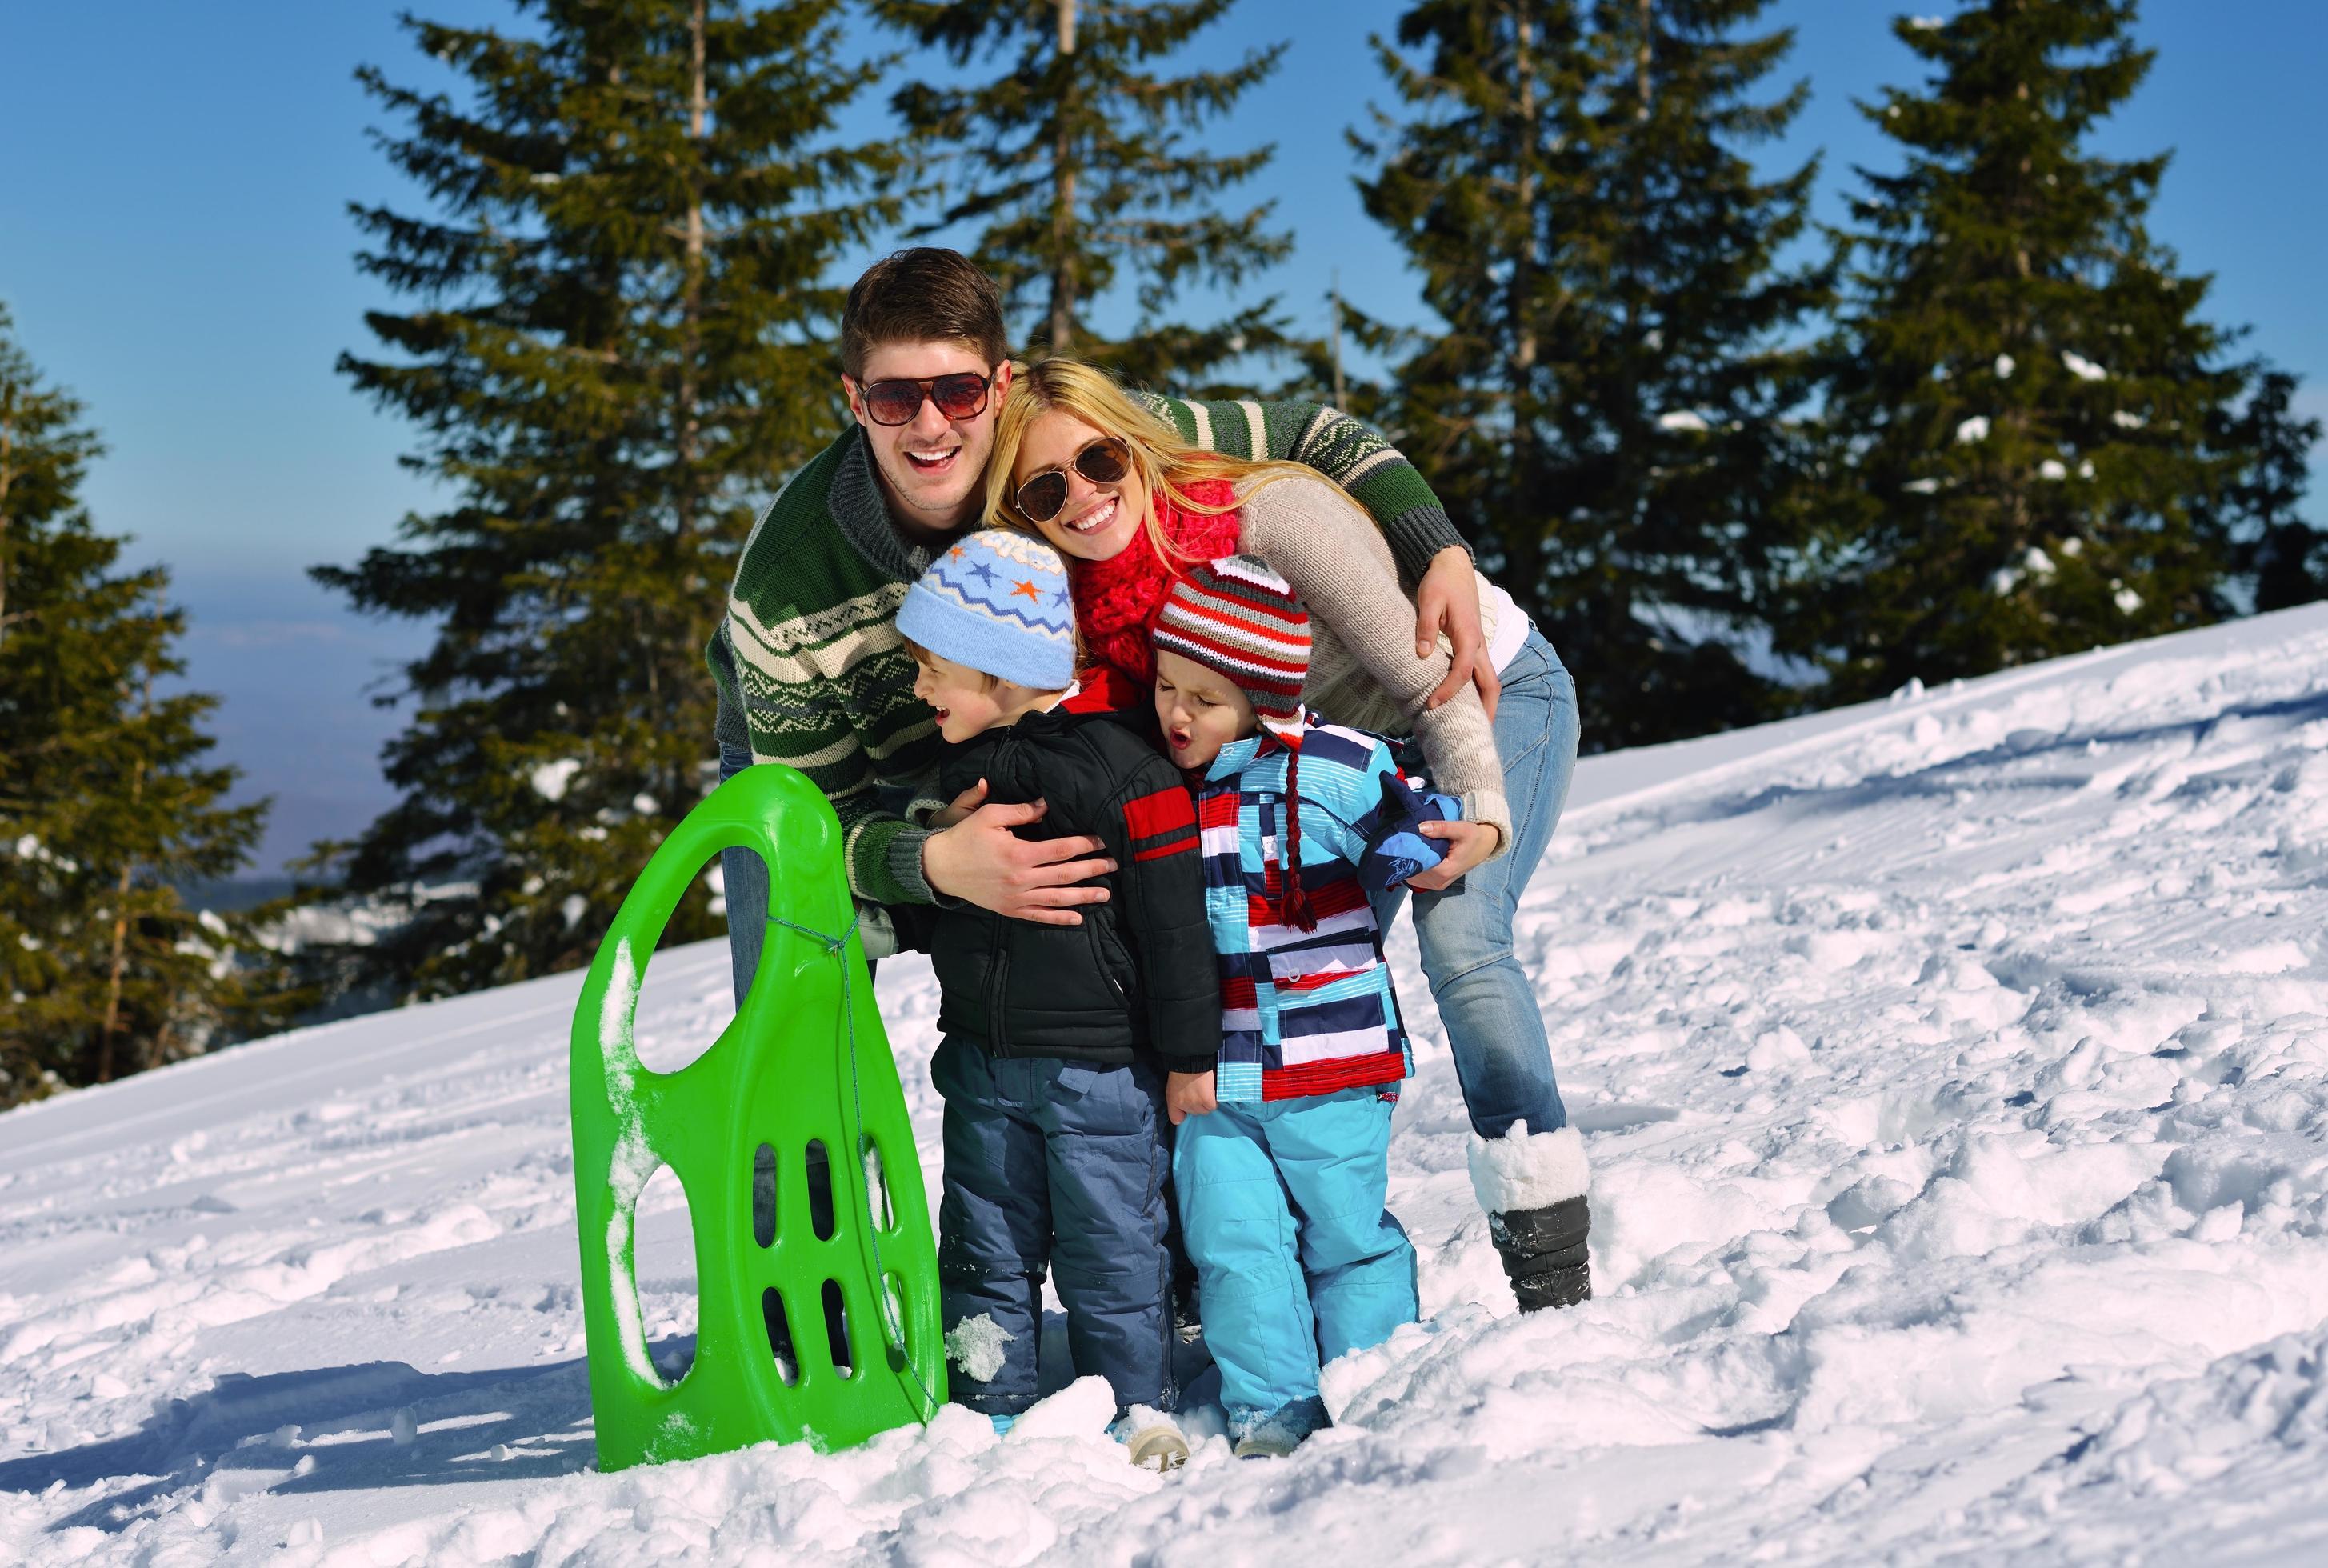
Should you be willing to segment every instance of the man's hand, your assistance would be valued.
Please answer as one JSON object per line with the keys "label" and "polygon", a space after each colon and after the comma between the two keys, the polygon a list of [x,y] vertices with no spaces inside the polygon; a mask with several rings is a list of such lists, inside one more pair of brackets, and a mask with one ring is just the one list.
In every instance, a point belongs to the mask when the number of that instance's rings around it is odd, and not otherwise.
{"label": "man's hand", "polygon": [[953,826],[964,820],[983,803],[988,791],[988,782],[982,777],[973,785],[961,793],[953,803],[930,814],[925,825],[934,831],[941,831]]}
{"label": "man's hand", "polygon": [[1418,830],[1424,837],[1449,842],[1450,847],[1440,863],[1410,878],[1405,886],[1422,891],[1442,891],[1466,873],[1488,859],[1496,851],[1501,838],[1500,830],[1489,823],[1463,821],[1442,822],[1437,821],[1420,823]]}
{"label": "man's hand", "polygon": [[1199,1073],[1169,1072],[1166,1100],[1170,1123],[1177,1127],[1189,1115],[1207,1114],[1217,1109],[1215,1069]]}
{"label": "man's hand", "polygon": [[1493,718],[1499,692],[1499,680],[1489,662],[1478,607],[1477,580],[1471,557],[1460,548],[1450,547],[1437,553],[1417,587],[1416,657],[1429,660],[1443,633],[1452,647],[1451,667],[1448,675],[1428,698],[1426,707],[1435,709],[1454,697],[1467,681],[1476,684],[1488,718]]}
{"label": "man's hand", "polygon": [[1105,887],[1075,886],[1117,869],[1113,860],[1099,856],[1104,846],[1099,839],[1083,836],[1033,842],[1018,838],[1013,829],[1041,820],[1047,812],[1047,802],[1028,804],[983,804],[972,811],[962,822],[927,838],[923,850],[923,874],[934,890],[1009,917],[1057,925],[1078,925],[1083,920],[1074,906],[1107,901],[1109,894]]}

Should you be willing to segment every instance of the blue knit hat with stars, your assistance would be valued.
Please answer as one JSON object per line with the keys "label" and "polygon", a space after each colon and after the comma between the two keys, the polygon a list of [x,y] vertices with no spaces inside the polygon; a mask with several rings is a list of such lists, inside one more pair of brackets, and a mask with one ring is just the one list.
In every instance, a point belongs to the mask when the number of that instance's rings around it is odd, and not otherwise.
{"label": "blue knit hat with stars", "polygon": [[900,634],[930,652],[1004,681],[1042,690],[1061,690],[1074,683],[1075,662],[1074,615],[1065,563],[1055,550],[1040,540],[1010,530],[989,529],[974,532],[943,549],[907,593],[896,622]]}

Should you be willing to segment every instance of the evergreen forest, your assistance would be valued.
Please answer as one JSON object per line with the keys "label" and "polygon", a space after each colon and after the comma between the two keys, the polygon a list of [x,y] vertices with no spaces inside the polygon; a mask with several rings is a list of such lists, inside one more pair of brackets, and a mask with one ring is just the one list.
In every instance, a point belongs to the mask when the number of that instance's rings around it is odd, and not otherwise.
{"label": "evergreen forest", "polygon": [[[438,502],[356,558],[311,563],[350,609],[426,626],[431,643],[383,693],[402,728],[380,761],[397,803],[348,840],[316,845],[293,896],[229,915],[188,893],[247,864],[267,806],[232,804],[164,568],[135,569],[82,497],[102,422],[0,317],[0,1105],[118,1076],[317,1014],[462,993],[587,965],[645,858],[720,777],[704,650],[757,509],[846,427],[836,342],[842,296],[866,262],[901,244],[955,246],[998,281],[1018,355],[1076,354],[1170,394],[1336,402],[1375,425],[1417,464],[1491,575],[1542,627],[1578,680],[1588,753],[1672,740],[2328,596],[2328,533],[2309,521],[2301,369],[2277,363],[2152,225],[2173,149],[2114,158],[2097,137],[2152,69],[2134,0],[1957,0],[1892,25],[1918,67],[1906,80],[1840,83],[1882,138],[1883,159],[1849,171],[1769,157],[1807,100],[1769,0],[1410,0],[1389,9],[1345,124],[1243,140],[1226,124],[1282,80],[1293,42],[1223,53],[1206,30],[1253,0],[511,0],[496,21],[405,19],[409,57],[354,62],[399,200],[352,204],[360,268],[396,302],[348,324],[343,384],[399,427]],[[1403,258],[1410,297],[1341,298],[1324,333],[1301,325],[1330,280],[1291,273],[1292,236],[1267,192],[1327,169]],[[665,933],[675,943],[724,931],[721,885],[706,876]],[[1824,227],[1812,210],[1821,176],[1842,181],[1847,218]],[[410,84],[423,59],[458,81],[451,92]]]}

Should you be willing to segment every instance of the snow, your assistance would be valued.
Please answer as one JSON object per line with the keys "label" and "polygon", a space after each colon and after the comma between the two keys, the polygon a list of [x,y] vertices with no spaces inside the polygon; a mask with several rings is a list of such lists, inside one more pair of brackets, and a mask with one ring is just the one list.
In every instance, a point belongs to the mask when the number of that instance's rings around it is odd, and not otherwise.
{"label": "snow", "polygon": [[579,759],[568,757],[537,765],[529,772],[529,783],[540,795],[554,803],[562,799],[581,765]]}
{"label": "snow", "polygon": [[1991,421],[1987,416],[1973,416],[1960,422],[1955,430],[1955,440],[1960,444],[1972,444],[1985,440],[1990,434]]}
{"label": "snow", "polygon": [[948,1359],[968,1378],[982,1382],[990,1380],[1000,1372],[1008,1357],[1004,1347],[1017,1338],[984,1312],[962,1321],[944,1335]]}
{"label": "snow", "polygon": [[1708,423],[1702,415],[1690,410],[1668,411],[1659,416],[1657,422],[1660,428],[1667,431],[1705,433],[1709,428]]}
{"label": "snow", "polygon": [[[1423,1321],[1326,1370],[1333,1425],[1286,1460],[1234,1462],[1215,1413],[1190,1411],[1191,1462],[1169,1477],[1134,1469],[1104,1434],[1105,1388],[1066,1381],[1005,1440],[962,1408],[835,1456],[781,1445],[603,1476],[593,1469],[565,1084],[577,974],[296,1032],[0,1115],[0,1556],[17,1563],[1244,1561],[1300,1549],[1356,1565],[1459,1561],[2319,1561],[2328,1531],[2328,611],[2317,606],[1723,736],[1587,760],[1519,935],[1591,1167],[1595,1300],[1555,1314],[1516,1316],[1470,1187],[1469,1124],[1409,934],[1393,944],[1421,1070],[1399,1102],[1391,1201],[1418,1246]],[[657,1039],[709,1038],[729,1014],[727,953],[712,943],[622,961],[600,1039],[624,1071]],[[927,1170],[939,1165],[934,988],[924,962],[885,962],[879,992]],[[684,1359],[695,1275],[685,1233],[641,1225],[636,1252],[642,1347],[659,1368]],[[642,1191],[656,1163],[643,1145],[622,1163]]]}
{"label": "snow", "polygon": [[2066,480],[2068,471],[2065,465],[2058,459],[2048,458],[2039,465],[2039,474],[2042,479],[2051,481]]}

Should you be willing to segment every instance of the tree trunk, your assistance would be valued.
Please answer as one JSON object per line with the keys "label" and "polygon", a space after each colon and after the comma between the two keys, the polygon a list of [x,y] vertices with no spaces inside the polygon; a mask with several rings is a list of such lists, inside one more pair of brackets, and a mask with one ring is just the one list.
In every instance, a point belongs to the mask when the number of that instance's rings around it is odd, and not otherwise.
{"label": "tree trunk", "polygon": [[696,523],[696,467],[699,457],[698,363],[700,353],[701,297],[704,267],[704,221],[701,189],[702,149],[708,109],[706,58],[707,0],[695,0],[690,16],[691,73],[690,112],[690,163],[688,172],[689,199],[686,219],[681,357],[676,427],[677,487],[675,508],[677,533],[682,542],[690,536]]}
{"label": "tree trunk", "polygon": [[1047,351],[1054,355],[1069,352],[1073,346],[1077,288],[1073,257],[1076,179],[1070,131],[1074,100],[1071,78],[1072,58],[1075,52],[1075,0],[1056,0],[1057,54],[1067,66],[1061,78],[1070,90],[1063,94],[1057,108],[1053,152],[1054,164],[1053,232],[1047,336]]}
{"label": "tree trunk", "polygon": [[[133,883],[134,862],[126,859],[117,879],[106,1008],[100,1028],[97,1082],[108,1082],[113,1076],[114,1042],[121,1028],[120,1012],[126,960],[126,943],[128,920],[128,897]],[[141,799],[145,762],[142,756],[133,760],[130,801],[133,814]],[[150,709],[150,680],[146,689],[146,705]]]}
{"label": "tree trunk", "polygon": [[1524,238],[1514,255],[1507,306],[1512,344],[1507,364],[1507,387],[1516,402],[1526,394],[1538,349],[1530,301],[1535,268],[1535,211],[1537,185],[1535,164],[1538,150],[1538,107],[1534,58],[1535,28],[1533,17],[1523,8],[1515,11],[1515,72],[1517,80],[1516,108],[1512,139],[1517,168],[1516,201]]}
{"label": "tree trunk", "polygon": [[1645,121],[1649,117],[1651,104],[1651,77],[1653,23],[1653,0],[1637,0],[1637,14],[1640,33],[1636,57],[1636,76],[1638,102],[1638,117]]}
{"label": "tree trunk", "polygon": [[13,460],[15,416],[15,393],[12,389],[0,402],[0,646],[4,646],[7,626],[6,604],[9,516],[6,504],[14,476]]}
{"label": "tree trunk", "polygon": [[1506,301],[1509,341],[1503,374],[1512,418],[1513,493],[1507,553],[1526,563],[1523,604],[1540,615],[1544,607],[1542,586],[1553,521],[1540,512],[1544,501],[1540,456],[1533,422],[1532,394],[1539,346],[1533,299],[1537,267],[1539,192],[1536,163],[1540,151],[1540,112],[1534,50],[1536,40],[1535,20],[1525,2],[1510,11],[1514,25],[1515,108],[1508,136],[1516,167],[1516,235]]}

